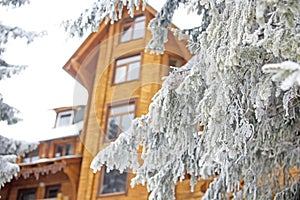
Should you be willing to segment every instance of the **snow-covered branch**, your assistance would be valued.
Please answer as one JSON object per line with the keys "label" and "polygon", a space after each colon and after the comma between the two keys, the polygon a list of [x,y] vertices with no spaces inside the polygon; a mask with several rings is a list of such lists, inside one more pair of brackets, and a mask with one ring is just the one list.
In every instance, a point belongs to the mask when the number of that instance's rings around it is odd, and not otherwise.
{"label": "snow-covered branch", "polygon": [[10,182],[10,180],[14,177],[12,176],[17,176],[18,171],[19,173],[19,168],[18,164],[15,163],[17,158],[17,156],[15,155],[0,155],[0,188],[3,187],[6,182]]}
{"label": "snow-covered branch", "polygon": [[12,176],[17,176],[17,172],[19,172],[19,167],[17,163],[16,165],[16,160],[18,156],[24,155],[24,154],[33,150],[36,148],[38,144],[34,142],[28,142],[11,139],[4,137],[0,135],[0,188],[4,186],[4,183],[8,182],[14,177]]}
{"label": "snow-covered branch", "polygon": [[5,44],[8,42],[9,38],[15,39],[18,38],[26,38],[28,44],[32,42],[34,38],[41,36],[45,34],[45,32],[39,33],[33,32],[29,32],[22,29],[18,27],[12,27],[2,24],[0,24],[0,36],[1,34],[0,41],[0,45]]}
{"label": "snow-covered branch", "polygon": [[267,73],[272,73],[274,74],[272,78],[273,81],[277,81],[281,82],[281,89],[283,90],[287,90],[294,86],[295,85],[300,85],[300,65],[297,63],[289,61],[285,61],[285,62],[274,64],[267,64],[262,67],[263,71]]}
{"label": "snow-covered branch", "polygon": [[[9,139],[4,137],[0,135],[0,188],[3,187],[4,183],[8,182],[16,175],[19,170],[19,166],[15,163],[18,156],[22,155],[36,148],[38,144],[22,141],[18,141],[13,139]],[[43,35],[44,33],[27,32],[20,28],[16,27],[11,27],[0,23],[0,57],[5,49],[4,47],[10,37],[12,39],[21,38],[25,38],[29,44],[35,37]],[[16,123],[21,119],[18,117],[19,111],[14,108],[3,102],[2,96],[0,93],[0,121],[7,121],[8,124],[12,124]],[[3,80],[5,78],[10,78],[14,74],[18,73],[26,67],[24,66],[17,66],[8,64],[0,58],[0,80]],[[0,0],[0,6],[11,6],[18,7],[28,2],[28,0]]]}
{"label": "snow-covered branch", "polygon": [[[132,185],[145,183],[151,193],[149,198],[160,199],[167,197],[174,198],[174,187],[179,180],[183,180],[185,174],[189,174],[192,188],[199,178],[214,178],[203,199],[270,199],[287,195],[289,199],[299,195],[299,168],[300,164],[299,149],[300,144],[299,129],[300,120],[299,87],[291,87],[295,84],[299,85],[299,77],[300,5],[298,1],[291,0],[283,1],[254,1],[250,0],[238,1],[223,0],[209,1],[203,0],[197,1],[192,0],[183,2],[197,10],[206,9],[206,14],[209,18],[205,27],[199,21],[199,27],[186,32],[191,38],[189,44],[196,54],[187,65],[169,75],[164,82],[160,91],[155,95],[147,115],[134,121],[131,130],[97,155],[92,165],[92,169],[99,170],[105,163],[109,169],[114,167],[124,169],[133,165],[136,176],[132,181]],[[173,5],[166,3],[162,10],[170,11],[166,18],[171,20],[172,13],[177,4]],[[142,149],[141,158],[144,162],[138,167],[135,153],[139,144]],[[273,80],[282,81],[282,90],[273,82],[271,76],[263,72],[276,72]],[[162,35],[153,39],[162,42],[166,39],[160,30],[156,29],[156,24],[152,30]],[[289,171],[296,168],[298,172],[292,176]],[[198,129],[203,126],[203,131]]]}
{"label": "snow-covered branch", "polygon": [[30,2],[28,1],[30,0],[0,0],[0,6],[13,6],[18,7],[23,5]]}

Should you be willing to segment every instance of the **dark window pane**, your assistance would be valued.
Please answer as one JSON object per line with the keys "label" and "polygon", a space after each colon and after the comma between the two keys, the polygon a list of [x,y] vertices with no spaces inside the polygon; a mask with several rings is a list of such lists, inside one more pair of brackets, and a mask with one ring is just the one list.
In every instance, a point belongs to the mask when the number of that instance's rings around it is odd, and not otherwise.
{"label": "dark window pane", "polygon": [[60,192],[60,185],[54,185],[52,186],[48,186],[46,187],[45,198],[53,198],[57,197],[59,192]]}
{"label": "dark window pane", "polygon": [[37,189],[36,188],[33,188],[29,189],[23,189],[18,191],[18,195],[17,200],[35,200],[36,198],[36,193]]}
{"label": "dark window pane", "polygon": [[[122,192],[126,192],[127,180],[127,173],[125,172],[121,174],[118,170],[113,170],[108,173],[104,172],[103,175],[104,176],[103,179],[101,190],[101,194],[118,193]],[[106,171],[106,168],[105,169]]]}
{"label": "dark window pane", "polygon": [[180,63],[182,63],[180,61],[175,59],[171,59],[169,62],[169,65],[175,67],[180,67]]}
{"label": "dark window pane", "polygon": [[117,138],[117,137],[119,133],[119,121],[120,123],[119,117],[111,117],[110,119],[109,117],[108,128],[108,139],[111,139],[109,140],[113,139]]}
{"label": "dark window pane", "polygon": [[56,145],[55,156],[55,157],[59,157],[63,156],[63,145],[58,145],[57,147]]}
{"label": "dark window pane", "polygon": [[73,155],[73,151],[74,145],[73,143],[67,143],[66,146],[66,154],[64,155]]}

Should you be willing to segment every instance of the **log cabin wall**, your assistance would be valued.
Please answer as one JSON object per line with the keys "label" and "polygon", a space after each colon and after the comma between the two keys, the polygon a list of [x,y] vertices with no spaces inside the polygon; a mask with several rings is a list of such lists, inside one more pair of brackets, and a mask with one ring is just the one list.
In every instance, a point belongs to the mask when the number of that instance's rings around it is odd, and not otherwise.
{"label": "log cabin wall", "polygon": [[[153,96],[161,88],[162,80],[162,76],[169,74],[169,65],[172,59],[178,60],[179,65],[183,65],[191,56],[185,46],[185,42],[178,41],[176,37],[169,33],[169,41],[166,45],[165,54],[161,55],[151,54],[148,52],[143,52],[151,37],[151,33],[146,30],[144,37],[126,42],[120,42],[120,38],[122,34],[122,24],[131,18],[124,11],[122,19],[112,25],[109,23],[100,25],[99,31],[89,38],[92,41],[85,41],[87,45],[83,45],[75,54],[80,61],[80,54],[83,55],[87,48],[91,48],[91,45],[98,48],[98,52],[97,65],[94,72],[93,83],[93,87],[88,89],[89,93],[89,97],[86,114],[85,133],[83,144],[83,157],[81,169],[77,199],[112,199],[116,200],[143,199],[148,199],[148,193],[146,187],[139,185],[132,189],[129,184],[134,175],[129,170],[126,182],[126,189],[122,192],[102,193],[105,187],[103,185],[105,181],[103,170],[94,174],[90,168],[90,164],[94,156],[110,142],[108,138],[107,131],[108,116],[111,108],[117,105],[135,105],[134,112],[136,118],[147,113],[149,105]],[[117,62],[121,59],[130,57],[132,56],[140,56],[141,62],[141,66],[138,79],[120,83],[115,83]],[[198,199],[203,195],[204,189],[208,183],[202,180],[196,187],[194,193],[190,192],[189,180],[185,180],[176,187],[176,193],[177,199]],[[147,6],[145,12],[139,11],[135,13],[135,17],[145,16],[146,25],[154,17],[155,13],[151,7]],[[73,68],[67,63],[64,68]],[[82,65],[83,69],[88,67]]]}
{"label": "log cabin wall", "polygon": [[[13,179],[2,188],[0,192],[1,200],[46,199],[58,199],[76,200],[81,167],[82,151],[82,144],[74,126],[79,129],[83,119],[84,106],[72,107],[74,106],[54,109],[57,112],[74,111],[74,120],[69,120],[64,126],[59,128],[55,127],[52,129],[48,130],[48,133],[42,133],[46,139],[39,142],[38,148],[33,151],[26,154],[19,159],[18,163],[20,167],[20,171],[17,177]],[[57,121],[59,115],[57,115],[56,120]]]}

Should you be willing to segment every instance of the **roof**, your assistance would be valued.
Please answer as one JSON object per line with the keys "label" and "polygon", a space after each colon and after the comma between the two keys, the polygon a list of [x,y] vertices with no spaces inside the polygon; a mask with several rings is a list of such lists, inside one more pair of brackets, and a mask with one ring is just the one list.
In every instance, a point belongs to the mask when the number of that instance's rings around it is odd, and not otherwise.
{"label": "roof", "polygon": [[77,106],[68,106],[64,107],[54,108],[52,109],[57,113],[58,113],[62,111],[77,110],[81,109],[82,108],[86,106],[84,105],[79,105]]}

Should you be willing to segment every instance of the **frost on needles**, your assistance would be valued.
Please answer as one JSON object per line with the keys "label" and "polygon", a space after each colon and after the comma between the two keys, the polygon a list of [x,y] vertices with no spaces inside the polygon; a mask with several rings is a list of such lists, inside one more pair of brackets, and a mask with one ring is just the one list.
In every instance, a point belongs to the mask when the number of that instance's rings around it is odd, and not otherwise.
{"label": "frost on needles", "polygon": [[[205,194],[203,199],[295,199],[299,197],[300,133],[300,93],[299,89],[300,35],[300,0],[288,0],[284,1],[272,0],[265,1],[253,0],[234,1],[230,0],[168,0],[163,8],[149,24],[153,37],[148,45],[154,53],[161,53],[164,49],[162,44],[167,41],[165,32],[169,29],[174,11],[181,3],[191,11],[203,15],[199,26],[188,30],[174,30],[178,36],[187,35],[189,42],[188,47],[194,55],[191,61],[185,66],[169,75],[164,82],[161,90],[155,95],[148,114],[134,120],[131,129],[124,133],[96,156],[90,166],[95,170],[100,170],[102,165],[106,165],[108,170],[116,168],[122,171],[130,167],[136,176],[132,181],[132,187],[136,184],[146,184],[150,194],[149,199],[175,199],[175,185],[189,173],[191,190],[199,179],[215,177]],[[94,7],[71,26],[73,30],[86,30],[95,24],[93,18],[100,19],[110,17],[112,22],[117,19],[116,8],[127,7],[132,15],[135,5],[139,5],[140,0],[120,1],[98,0]],[[141,156],[137,153],[140,145],[143,150]],[[198,126],[205,126],[203,131],[198,130]],[[142,164],[138,163],[139,157],[143,160]]]}
{"label": "frost on needles", "polygon": [[17,157],[31,151],[37,147],[37,143],[33,142],[28,142],[11,139],[4,137],[0,135],[0,190],[2,186],[3,187],[6,182],[10,182],[13,177],[18,175],[16,174],[20,171],[19,166],[16,162]]}

